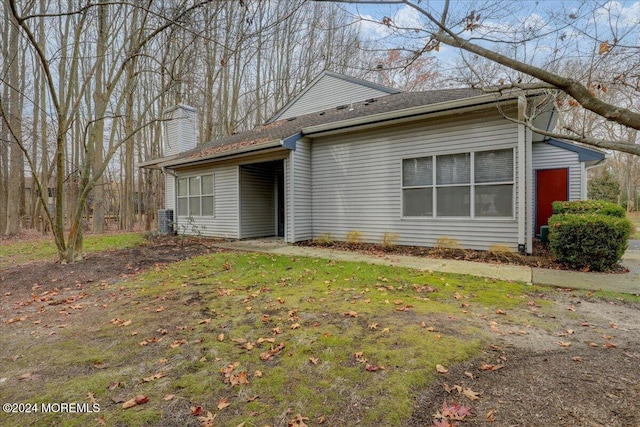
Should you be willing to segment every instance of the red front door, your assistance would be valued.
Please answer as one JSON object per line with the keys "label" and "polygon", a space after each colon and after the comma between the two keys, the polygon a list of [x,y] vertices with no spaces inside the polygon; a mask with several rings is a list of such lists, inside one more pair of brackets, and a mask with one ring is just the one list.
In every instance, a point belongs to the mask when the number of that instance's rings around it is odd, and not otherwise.
{"label": "red front door", "polygon": [[548,224],[548,220],[552,213],[552,203],[555,201],[564,201],[568,200],[568,169],[564,168],[560,169],[538,170],[536,172],[536,226],[535,230],[536,234],[540,234],[540,227]]}

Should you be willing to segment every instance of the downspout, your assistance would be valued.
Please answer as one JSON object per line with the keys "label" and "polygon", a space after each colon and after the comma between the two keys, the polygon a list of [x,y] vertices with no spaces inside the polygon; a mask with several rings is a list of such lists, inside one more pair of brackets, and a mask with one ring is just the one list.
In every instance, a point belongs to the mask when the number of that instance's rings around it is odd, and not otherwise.
{"label": "downspout", "polygon": [[527,128],[525,132],[526,174],[525,172],[526,190],[525,198],[526,232],[526,254],[532,254],[533,250],[534,218],[533,206],[534,194],[533,154],[532,152],[533,142],[533,133],[531,129]]}
{"label": "downspout", "polygon": [[518,98],[518,119],[520,123],[517,126],[518,141],[517,142],[517,168],[518,174],[517,178],[518,210],[517,220],[518,226],[518,252],[525,255],[527,251],[526,238],[526,184],[526,128],[524,124],[526,107],[526,99],[523,95]]}

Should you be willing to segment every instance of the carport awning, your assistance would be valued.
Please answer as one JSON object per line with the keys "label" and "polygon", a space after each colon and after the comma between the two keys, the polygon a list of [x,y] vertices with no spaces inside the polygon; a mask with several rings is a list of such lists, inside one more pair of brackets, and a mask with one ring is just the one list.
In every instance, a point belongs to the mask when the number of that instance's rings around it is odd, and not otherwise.
{"label": "carport awning", "polygon": [[280,149],[295,150],[297,141],[303,136],[300,132],[283,139],[267,140],[243,141],[235,144],[225,145],[203,150],[189,156],[185,156],[180,154],[172,156],[156,159],[141,163],[137,167],[142,168],[155,169],[174,168],[180,166],[192,165],[196,164],[213,162],[233,157],[254,154],[258,152],[270,151]]}

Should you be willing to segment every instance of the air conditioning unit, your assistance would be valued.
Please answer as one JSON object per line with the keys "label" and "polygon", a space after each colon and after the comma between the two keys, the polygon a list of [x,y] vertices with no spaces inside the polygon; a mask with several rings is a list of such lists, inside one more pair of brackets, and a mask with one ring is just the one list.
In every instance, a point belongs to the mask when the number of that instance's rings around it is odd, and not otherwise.
{"label": "air conditioning unit", "polygon": [[160,234],[164,234],[173,235],[174,233],[174,218],[172,209],[162,209],[158,211],[158,230]]}

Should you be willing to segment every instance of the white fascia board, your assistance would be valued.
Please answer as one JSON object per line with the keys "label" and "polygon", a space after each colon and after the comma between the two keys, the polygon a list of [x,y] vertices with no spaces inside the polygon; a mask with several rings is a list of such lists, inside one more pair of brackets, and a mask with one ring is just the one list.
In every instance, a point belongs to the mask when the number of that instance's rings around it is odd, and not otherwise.
{"label": "white fascia board", "polygon": [[138,163],[138,168],[159,169],[161,169],[161,165],[178,157],[177,153],[176,155],[149,160],[142,162]]}

